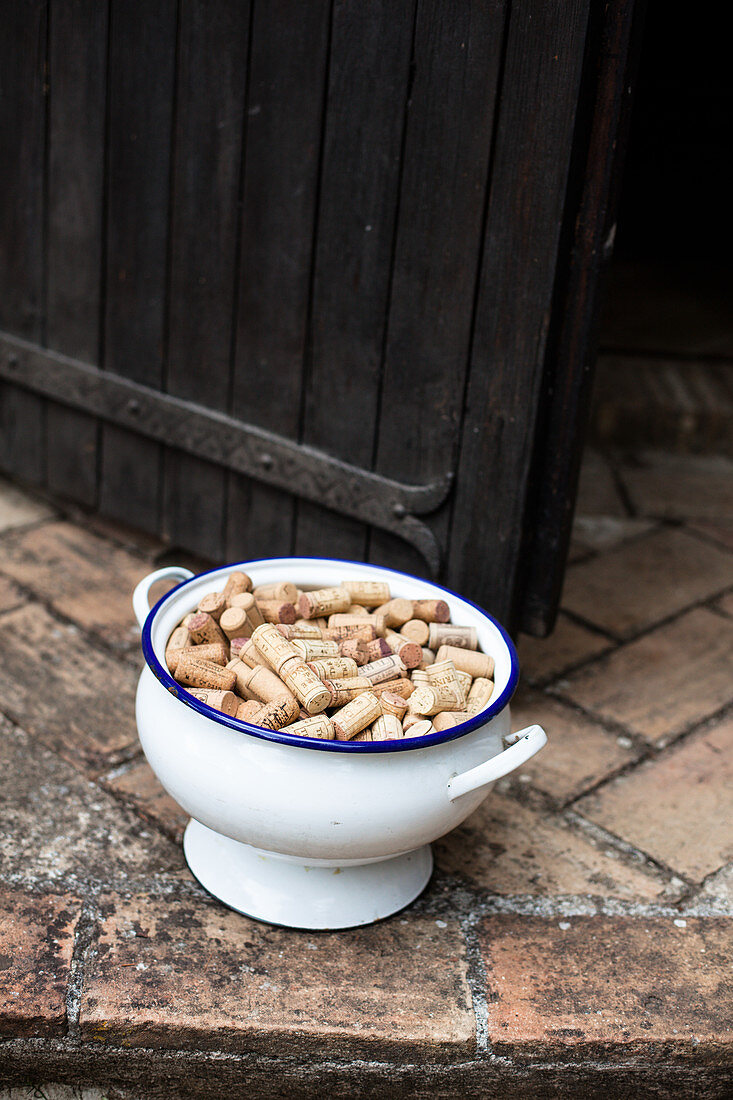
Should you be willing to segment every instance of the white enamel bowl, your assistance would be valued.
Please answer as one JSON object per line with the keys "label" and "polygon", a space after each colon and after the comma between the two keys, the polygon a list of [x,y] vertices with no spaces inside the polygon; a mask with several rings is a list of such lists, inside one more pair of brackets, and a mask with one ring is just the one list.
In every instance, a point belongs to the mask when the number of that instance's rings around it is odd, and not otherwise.
{"label": "white enamel bowl", "polygon": [[[136,710],[139,735],[146,757],[164,787],[192,818],[184,837],[184,854],[193,873],[209,892],[239,912],[273,923],[309,929],[341,928],[368,923],[397,911],[415,898],[427,883],[433,866],[429,843],[456,827],[484,800],[492,784],[534,755],[547,741],[538,725],[521,732],[513,746],[502,750],[502,738],[510,732],[509,702],[519,677],[515,649],[502,628],[475,604],[424,580],[381,567],[326,559],[282,558],[235,564],[197,576],[178,566],[159,570],[146,577],[135,590],[132,603],[142,630],[146,665],[139,680]],[[443,733],[382,743],[321,741],[266,730],[228,717],[196,700],[170,677],[164,661],[165,644],[172,630],[205,593],[221,589],[229,572],[242,568],[256,585],[288,579],[304,587],[320,587],[355,578],[388,581],[393,596],[446,599],[454,623],[476,626],[480,647],[495,659],[495,689],[489,707],[477,717]],[[148,592],[155,582],[167,578],[183,581],[148,611]]]}

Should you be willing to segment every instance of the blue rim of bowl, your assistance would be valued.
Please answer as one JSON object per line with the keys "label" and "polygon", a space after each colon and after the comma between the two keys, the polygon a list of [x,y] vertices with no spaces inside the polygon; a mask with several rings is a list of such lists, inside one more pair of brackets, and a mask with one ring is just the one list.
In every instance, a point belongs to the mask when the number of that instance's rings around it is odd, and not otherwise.
{"label": "blue rim of bowl", "polygon": [[422,579],[398,570],[351,560],[301,556],[292,558],[261,559],[230,564],[205,571],[183,581],[165,594],[149,612],[142,630],[142,648],[145,661],[161,684],[179,701],[207,718],[238,732],[244,732],[261,739],[300,748],[322,751],[371,754],[414,750],[441,744],[461,737],[484,725],[507,706],[513,695],[519,679],[519,666],[514,644],[504,628],[486,611],[474,602],[446,587],[426,580],[432,587],[471,606],[497,629],[506,644],[510,659],[510,673],[507,684],[498,697],[484,710],[464,723],[447,730],[412,738],[407,737],[393,741],[370,742],[334,741],[304,737],[279,731],[271,731],[231,717],[199,701],[173,678],[154,653],[151,635],[153,622],[162,605],[182,588],[210,574],[275,563],[279,561],[351,565],[379,569],[386,573],[418,582]]}

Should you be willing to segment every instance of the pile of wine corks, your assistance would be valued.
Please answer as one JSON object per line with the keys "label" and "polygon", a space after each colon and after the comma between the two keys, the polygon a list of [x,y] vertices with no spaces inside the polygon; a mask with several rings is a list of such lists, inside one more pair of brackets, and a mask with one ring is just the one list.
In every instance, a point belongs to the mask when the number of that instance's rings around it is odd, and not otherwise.
{"label": "pile of wine corks", "polygon": [[165,651],[166,663],[175,680],[196,698],[227,715],[264,728],[312,738],[358,741],[381,741],[421,736],[457,726],[488,706],[493,690],[494,659],[479,650],[474,627],[450,624],[450,608],[444,600],[392,598],[387,583],[354,580],[318,590],[302,590],[289,581],[255,587],[245,572],[232,572],[221,592],[209,592],[172,632]]}

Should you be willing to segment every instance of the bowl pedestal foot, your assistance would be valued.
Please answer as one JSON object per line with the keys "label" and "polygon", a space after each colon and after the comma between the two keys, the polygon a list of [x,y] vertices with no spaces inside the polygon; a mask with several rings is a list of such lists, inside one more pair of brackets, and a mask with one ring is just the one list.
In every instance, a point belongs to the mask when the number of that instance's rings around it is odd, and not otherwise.
{"label": "bowl pedestal foot", "polygon": [[319,930],[339,929],[367,924],[390,915],[406,906],[420,894],[430,878],[433,862],[431,849],[428,845],[402,855],[376,862],[347,866],[315,866],[257,849],[213,831],[192,818],[186,829],[183,842],[185,858],[192,873],[208,892],[238,912],[265,922],[296,928]]}

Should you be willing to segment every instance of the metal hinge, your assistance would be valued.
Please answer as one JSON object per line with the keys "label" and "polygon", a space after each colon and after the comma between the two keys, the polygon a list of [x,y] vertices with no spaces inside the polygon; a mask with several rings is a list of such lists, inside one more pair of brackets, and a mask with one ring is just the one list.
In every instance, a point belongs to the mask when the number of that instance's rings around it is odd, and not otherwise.
{"label": "metal hinge", "polygon": [[434,511],[447,497],[454,477],[450,471],[427,485],[404,484],[341,461],[325,453],[196,404],[169,395],[5,333],[0,333],[0,378],[51,399],[136,432],[397,535],[417,549],[425,559],[433,576],[440,570],[441,549],[432,530],[415,516]]}

